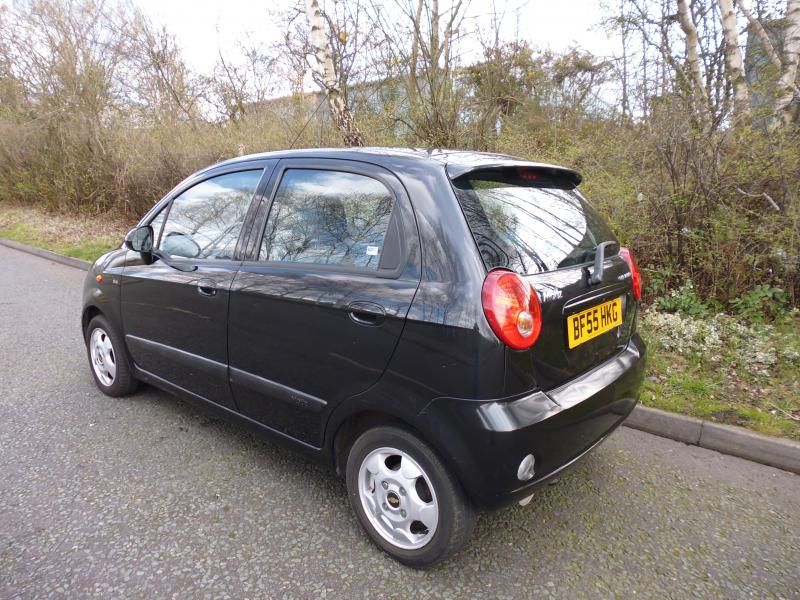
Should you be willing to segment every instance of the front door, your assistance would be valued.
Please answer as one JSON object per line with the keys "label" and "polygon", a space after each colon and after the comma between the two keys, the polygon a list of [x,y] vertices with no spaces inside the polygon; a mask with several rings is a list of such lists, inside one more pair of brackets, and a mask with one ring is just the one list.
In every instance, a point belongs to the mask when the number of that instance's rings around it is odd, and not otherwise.
{"label": "front door", "polygon": [[146,264],[138,253],[129,252],[130,261],[122,271],[122,312],[126,343],[137,367],[186,391],[232,408],[233,404],[227,378],[227,317],[230,287],[241,261],[235,255],[238,239],[263,173],[262,167],[219,174],[201,181],[178,193],[152,220],[157,248],[168,257],[170,265],[161,260]]}
{"label": "front door", "polygon": [[264,231],[251,246],[251,254],[236,275],[231,291],[229,326],[230,378],[236,403],[244,414],[314,447],[320,447],[327,415],[339,402],[369,388],[380,378],[395,348],[419,281],[418,236],[406,193],[393,175],[382,169],[342,160],[281,160],[271,183],[271,202],[265,202],[260,229]]}

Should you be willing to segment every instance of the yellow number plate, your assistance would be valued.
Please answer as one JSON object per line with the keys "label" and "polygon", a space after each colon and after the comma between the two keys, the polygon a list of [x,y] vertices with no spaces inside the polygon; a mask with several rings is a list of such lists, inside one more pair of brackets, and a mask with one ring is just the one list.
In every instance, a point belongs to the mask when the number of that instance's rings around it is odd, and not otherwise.
{"label": "yellow number plate", "polygon": [[621,298],[616,298],[567,317],[568,347],[571,349],[596,337],[622,324],[622,303]]}

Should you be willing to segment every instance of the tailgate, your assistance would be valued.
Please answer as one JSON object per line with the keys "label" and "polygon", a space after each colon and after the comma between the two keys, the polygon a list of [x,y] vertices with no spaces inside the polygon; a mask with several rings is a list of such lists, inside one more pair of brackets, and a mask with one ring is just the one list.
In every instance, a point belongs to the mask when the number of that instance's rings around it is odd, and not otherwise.
{"label": "tailgate", "polygon": [[508,352],[509,369],[522,379],[529,381],[528,386],[534,385],[546,389],[552,389],[583,373],[624,349],[630,339],[636,307],[631,294],[630,272],[624,260],[616,255],[607,259],[602,283],[593,286],[588,284],[585,265],[530,276],[526,278],[537,291],[541,300],[543,318],[542,333],[536,344],[527,352]]}
{"label": "tailgate", "polygon": [[[619,252],[619,244],[606,223],[576,188],[579,178],[572,172],[534,165],[513,165],[476,169],[462,173],[453,180],[453,187],[487,270],[498,268],[509,269],[524,277],[538,291],[543,313],[542,333],[531,350],[517,351],[507,349],[506,390],[553,389],[585,372],[624,348],[631,336],[636,308],[632,295],[631,271]],[[593,264],[599,251],[598,265]]]}

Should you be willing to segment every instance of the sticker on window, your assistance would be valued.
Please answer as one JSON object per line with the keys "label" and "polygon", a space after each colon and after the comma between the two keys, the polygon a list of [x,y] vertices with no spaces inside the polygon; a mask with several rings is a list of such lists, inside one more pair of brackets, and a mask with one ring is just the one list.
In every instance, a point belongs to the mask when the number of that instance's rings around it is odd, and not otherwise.
{"label": "sticker on window", "polygon": [[369,256],[377,256],[379,255],[380,247],[378,246],[367,246],[366,253]]}

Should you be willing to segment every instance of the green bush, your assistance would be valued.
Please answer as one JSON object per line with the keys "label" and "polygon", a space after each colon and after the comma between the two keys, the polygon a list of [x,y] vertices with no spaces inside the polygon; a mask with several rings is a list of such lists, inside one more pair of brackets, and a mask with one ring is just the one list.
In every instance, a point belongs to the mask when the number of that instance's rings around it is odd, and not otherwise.
{"label": "green bush", "polygon": [[[499,151],[533,160],[568,165],[583,173],[582,191],[611,223],[621,241],[629,246],[646,275],[645,298],[663,310],[698,316],[712,309],[730,309],[750,319],[772,319],[786,307],[800,305],[800,136],[796,125],[772,132],[744,127],[731,128],[724,117],[710,131],[696,126],[691,103],[677,90],[647,99],[646,118],[626,118],[592,91],[610,73],[607,63],[575,51],[561,57],[517,45],[486,53],[487,63],[447,73],[466,89],[473,80],[473,93],[450,94],[444,121],[421,91],[412,99],[401,96],[407,65],[392,63],[391,76],[381,83],[353,83],[349,91],[355,119],[369,145],[414,146],[443,140],[465,149]],[[227,97],[223,79],[192,74],[170,36],[147,27],[120,5],[118,12],[99,0],[45,0],[33,3],[13,3],[0,17],[0,201],[40,206],[61,213],[95,214],[110,211],[135,219],[184,177],[210,163],[241,154],[286,148],[338,146],[343,142],[319,96],[306,94],[241,102],[233,113],[214,114],[202,99]],[[411,105],[432,119],[422,131]],[[354,102],[357,87],[362,86],[362,102]],[[262,65],[268,72],[275,64],[269,60]]]}
{"label": "green bush", "polygon": [[680,287],[671,291],[665,295],[657,298],[655,302],[655,306],[658,310],[669,313],[676,313],[692,317],[705,315],[709,313],[711,309],[697,294],[692,281],[685,281]]}
{"label": "green bush", "polygon": [[730,304],[737,315],[752,323],[758,323],[773,320],[786,313],[789,304],[787,295],[782,289],[763,284],[746,292],[739,297],[731,300]]}

